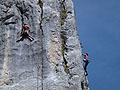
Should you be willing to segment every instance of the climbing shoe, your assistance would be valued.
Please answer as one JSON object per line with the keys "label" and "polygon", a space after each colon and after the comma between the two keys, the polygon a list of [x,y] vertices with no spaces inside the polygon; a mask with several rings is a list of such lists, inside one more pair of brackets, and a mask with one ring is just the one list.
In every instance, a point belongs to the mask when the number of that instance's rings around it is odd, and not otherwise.
{"label": "climbing shoe", "polygon": [[21,41],[19,40],[15,41],[17,42]]}
{"label": "climbing shoe", "polygon": [[86,76],[89,74],[86,72],[85,75]]}
{"label": "climbing shoe", "polygon": [[33,38],[29,38],[30,41],[32,42],[34,39]]}

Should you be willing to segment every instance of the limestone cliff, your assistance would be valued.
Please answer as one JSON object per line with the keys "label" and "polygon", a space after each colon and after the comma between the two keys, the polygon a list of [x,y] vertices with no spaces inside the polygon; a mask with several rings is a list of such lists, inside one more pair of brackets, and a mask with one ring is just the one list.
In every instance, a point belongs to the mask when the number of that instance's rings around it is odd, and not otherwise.
{"label": "limestone cliff", "polygon": [[[87,82],[87,77],[84,76],[84,71],[82,63],[81,47],[79,43],[77,30],[76,25],[75,15],[74,8],[72,0],[0,0],[0,90],[89,90],[88,81]],[[31,42],[27,39],[22,40],[18,43],[15,41],[19,38],[21,31],[21,29],[23,24],[27,24],[30,26],[31,34],[35,40]]]}

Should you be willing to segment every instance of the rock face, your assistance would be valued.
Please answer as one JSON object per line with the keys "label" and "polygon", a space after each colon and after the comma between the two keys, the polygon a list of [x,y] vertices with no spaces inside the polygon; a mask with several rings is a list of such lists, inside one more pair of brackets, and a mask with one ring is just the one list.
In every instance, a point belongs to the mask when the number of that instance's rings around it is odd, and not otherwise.
{"label": "rock face", "polygon": [[[87,77],[85,77],[82,63],[81,47],[79,43],[77,30],[76,25],[75,14],[72,0],[17,0],[0,0],[0,90],[89,90],[88,81],[87,82]],[[30,42],[27,38],[23,40],[18,43],[15,41],[20,37],[21,29],[23,24],[28,24],[30,27],[31,33],[29,33],[33,36],[34,40],[34,41]]]}

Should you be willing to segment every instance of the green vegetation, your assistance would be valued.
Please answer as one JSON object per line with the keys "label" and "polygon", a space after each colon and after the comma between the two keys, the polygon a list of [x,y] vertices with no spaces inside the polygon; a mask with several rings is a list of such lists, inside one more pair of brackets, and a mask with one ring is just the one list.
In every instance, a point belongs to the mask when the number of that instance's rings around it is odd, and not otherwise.
{"label": "green vegetation", "polygon": [[68,13],[72,14],[72,12],[70,11],[65,10],[67,9],[63,9],[61,12],[61,25],[64,25],[65,20],[66,22],[67,15]]}
{"label": "green vegetation", "polygon": [[62,51],[63,61],[62,65],[63,63],[64,70],[68,75],[70,72],[67,65],[67,61],[64,56],[65,52],[65,46],[66,42],[63,36],[61,36],[62,40]]}
{"label": "green vegetation", "polygon": [[62,54],[64,58],[64,54],[65,44],[66,43],[64,38],[62,36]]}
{"label": "green vegetation", "polygon": [[61,25],[64,25],[65,20],[67,17],[67,10],[65,9],[61,11]]}
{"label": "green vegetation", "polygon": [[65,60],[64,60],[63,64],[64,70],[68,75],[70,72],[68,68]]}

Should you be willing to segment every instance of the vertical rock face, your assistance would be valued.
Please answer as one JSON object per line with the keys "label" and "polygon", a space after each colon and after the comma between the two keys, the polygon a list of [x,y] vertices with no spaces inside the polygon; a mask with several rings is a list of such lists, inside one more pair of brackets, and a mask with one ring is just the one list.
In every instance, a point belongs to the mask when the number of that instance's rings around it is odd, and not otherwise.
{"label": "vertical rock face", "polygon": [[[0,3],[0,90],[89,90],[89,88],[87,78],[84,74],[84,70],[82,64],[81,46],[80,46],[78,38],[76,25],[75,14],[72,0],[1,0]],[[35,40],[31,42],[27,39],[22,40],[18,43],[15,41],[19,38],[21,31],[21,29],[23,24],[27,24],[30,26],[31,34]]]}

